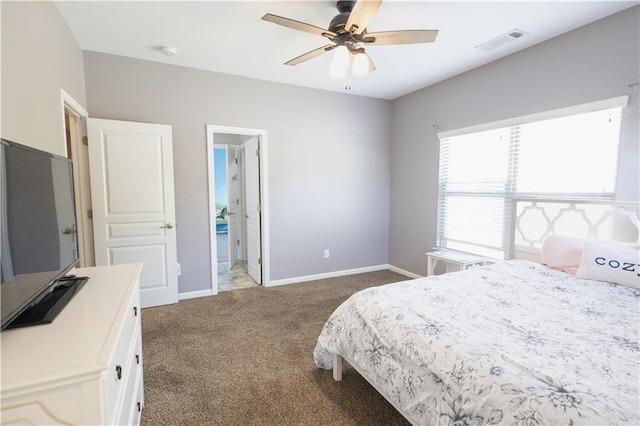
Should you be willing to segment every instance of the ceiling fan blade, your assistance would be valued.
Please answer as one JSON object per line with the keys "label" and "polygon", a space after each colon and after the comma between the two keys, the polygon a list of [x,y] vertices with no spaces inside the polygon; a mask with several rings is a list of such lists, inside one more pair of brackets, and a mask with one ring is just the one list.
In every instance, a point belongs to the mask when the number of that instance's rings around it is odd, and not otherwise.
{"label": "ceiling fan blade", "polygon": [[359,35],[363,33],[367,26],[381,4],[382,0],[357,0],[351,12],[345,25],[345,29],[353,34]]}
{"label": "ceiling fan blade", "polygon": [[330,39],[334,38],[337,34],[331,31],[315,26],[287,18],[267,13],[262,18],[262,20],[270,22],[289,28],[296,30],[302,31],[326,37]]}
{"label": "ceiling fan blade", "polygon": [[337,46],[329,44],[331,45],[326,45],[308,52],[301,55],[285,63],[285,65],[293,66],[306,61],[314,58],[318,56],[335,48]]}
{"label": "ceiling fan blade", "polygon": [[404,44],[427,43],[434,42],[438,33],[438,30],[399,30],[397,31],[391,31],[368,33],[365,35],[363,40],[366,45],[393,45]]}

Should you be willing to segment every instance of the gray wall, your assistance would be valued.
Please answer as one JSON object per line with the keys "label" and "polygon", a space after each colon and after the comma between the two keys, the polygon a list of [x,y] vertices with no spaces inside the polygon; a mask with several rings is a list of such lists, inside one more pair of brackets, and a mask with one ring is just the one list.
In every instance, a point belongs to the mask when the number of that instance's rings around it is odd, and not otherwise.
{"label": "gray wall", "polygon": [[[639,10],[638,6],[441,83],[390,102],[312,90],[88,52],[83,54],[54,5],[49,2],[1,2],[2,22],[2,137],[63,155],[64,150],[60,88],[64,89],[95,117],[172,124],[174,136],[179,259],[182,265],[180,292],[197,291],[208,287],[210,274],[206,174],[206,124],[266,129],[269,133],[269,189],[271,205],[271,280],[275,280],[389,263],[417,274],[426,274],[425,253],[434,245],[438,164],[437,130],[449,130],[630,93],[631,105],[625,110],[618,182],[618,199],[639,200],[639,93],[626,86],[639,81]],[[322,259],[323,248],[331,249],[331,259]]]}
{"label": "gray wall", "polygon": [[1,11],[1,51],[2,55],[1,68],[2,87],[1,100],[1,137],[60,155],[67,155],[63,133],[61,89],[63,89],[79,103],[85,107],[86,101],[83,58],[81,49],[52,2],[8,2],[4,1],[0,3]]}
{"label": "gray wall", "polygon": [[639,35],[640,7],[637,6],[448,80],[397,99],[392,102],[391,197],[392,214],[390,224],[390,264],[417,274],[426,275],[426,253],[435,245],[439,146],[436,133],[554,109],[629,94],[631,103],[624,113],[616,197],[621,200],[639,200],[640,165],[639,143],[639,92],[627,86],[640,81]]}
{"label": "gray wall", "polygon": [[[205,125],[210,124],[267,130],[269,183],[271,280],[276,280],[388,264],[390,102],[255,80],[93,52],[84,52],[88,112],[92,117],[173,125],[173,133],[177,222],[178,256],[182,269],[179,285],[180,293],[202,290],[210,286],[210,259],[208,227],[206,143]],[[324,248],[331,249],[331,258],[323,259]]]}

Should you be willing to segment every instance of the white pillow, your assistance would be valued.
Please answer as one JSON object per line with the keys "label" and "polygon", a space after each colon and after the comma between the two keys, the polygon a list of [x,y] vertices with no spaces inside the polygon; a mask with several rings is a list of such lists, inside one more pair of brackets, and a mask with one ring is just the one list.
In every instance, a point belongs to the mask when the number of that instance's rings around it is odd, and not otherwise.
{"label": "white pillow", "polygon": [[587,241],[584,245],[581,263],[576,274],[576,278],[604,281],[622,285],[633,288],[640,289],[640,250],[617,245],[594,241]]}

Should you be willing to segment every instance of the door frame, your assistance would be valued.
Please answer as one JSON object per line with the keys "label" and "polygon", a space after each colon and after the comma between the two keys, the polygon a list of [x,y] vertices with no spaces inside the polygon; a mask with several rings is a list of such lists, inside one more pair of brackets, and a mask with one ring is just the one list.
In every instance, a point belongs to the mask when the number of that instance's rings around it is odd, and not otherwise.
{"label": "door frame", "polygon": [[213,295],[218,294],[217,265],[217,244],[215,236],[215,187],[213,154],[215,133],[220,133],[249,136],[258,136],[260,140],[259,176],[260,180],[259,185],[261,204],[260,236],[261,240],[261,264],[262,284],[265,288],[270,286],[269,221],[268,172],[268,148],[267,131],[263,129],[246,128],[207,124],[206,128],[207,144],[207,153],[209,208],[210,246],[211,274],[211,290]]}
{"label": "door frame", "polygon": [[[89,115],[85,108],[63,89],[61,89],[61,106],[62,140],[64,144],[65,157],[71,156],[74,181],[74,194],[76,210],[78,248],[80,255],[79,267],[95,266],[93,242],[93,225],[88,213],[91,208],[90,185],[88,166],[88,153],[82,137],[86,137],[86,120]],[[65,118],[66,113],[76,118],[77,124],[68,129]],[[67,131],[70,132],[71,152],[67,152]]]}

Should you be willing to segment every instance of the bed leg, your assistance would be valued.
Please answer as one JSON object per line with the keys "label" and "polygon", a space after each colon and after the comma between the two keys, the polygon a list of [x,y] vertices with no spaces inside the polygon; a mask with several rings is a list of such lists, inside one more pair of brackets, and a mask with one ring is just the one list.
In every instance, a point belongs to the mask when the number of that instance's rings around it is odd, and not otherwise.
{"label": "bed leg", "polygon": [[333,354],[333,377],[335,381],[341,381],[342,379],[342,364],[343,360],[341,356],[337,354]]}

